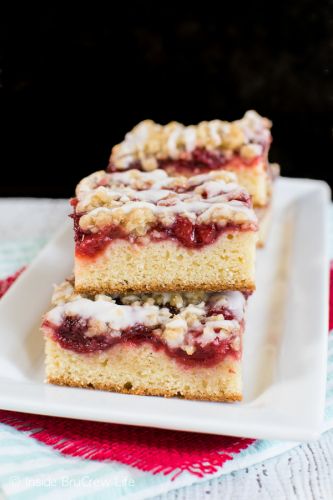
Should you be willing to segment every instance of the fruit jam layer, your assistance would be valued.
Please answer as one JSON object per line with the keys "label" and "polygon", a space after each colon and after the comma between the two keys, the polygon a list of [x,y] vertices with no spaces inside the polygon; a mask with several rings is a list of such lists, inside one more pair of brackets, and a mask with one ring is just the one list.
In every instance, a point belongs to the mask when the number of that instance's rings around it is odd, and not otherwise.
{"label": "fruit jam layer", "polygon": [[[138,324],[121,331],[121,336],[113,337],[106,333],[93,336],[87,336],[86,333],[88,329],[88,320],[75,316],[65,317],[60,325],[54,325],[46,320],[42,326],[50,332],[50,337],[64,349],[73,351],[79,354],[90,355],[88,354],[99,353],[110,349],[117,344],[124,344],[135,347],[146,343],[150,344],[155,351],[163,350],[169,357],[173,358],[183,365],[189,367],[197,365],[208,367],[213,366],[220,362],[227,356],[231,356],[235,359],[240,359],[241,355],[241,349],[235,349],[233,346],[236,336],[230,335],[228,338],[213,342],[204,346],[198,344],[193,354],[187,354],[182,348],[170,348],[160,337],[155,334],[152,327],[148,327],[142,324]],[[199,331],[197,332],[191,332],[193,336],[203,334]]]}
{"label": "fruit jam layer", "polygon": [[[234,154],[229,158],[222,153],[210,151],[204,148],[197,148],[187,157],[175,159],[170,158],[157,160],[157,168],[164,169],[171,175],[196,175],[206,173],[213,170],[226,169],[234,169],[248,167],[255,167],[264,156],[262,155],[249,159],[244,158],[238,154]],[[140,161],[135,161],[128,166],[128,169],[132,169],[145,170],[140,162]],[[118,170],[116,166],[110,163],[108,167],[108,172],[114,172]]]}
{"label": "fruit jam layer", "polygon": [[147,244],[147,236],[151,242],[159,242],[167,240],[171,240],[187,248],[194,249],[199,249],[215,242],[222,234],[227,233],[229,238],[232,239],[233,233],[256,230],[256,224],[250,223],[239,225],[233,223],[229,223],[224,226],[220,226],[214,223],[208,224],[194,224],[188,219],[183,217],[177,216],[174,223],[170,226],[157,225],[151,227],[144,237],[138,237],[134,239],[133,235],[127,233],[119,226],[107,226],[103,229],[95,233],[84,231],[79,227],[79,215],[73,214],[74,224],[76,248],[76,255],[84,257],[96,257],[104,251],[113,241],[121,239],[130,241],[134,243],[143,245]]}

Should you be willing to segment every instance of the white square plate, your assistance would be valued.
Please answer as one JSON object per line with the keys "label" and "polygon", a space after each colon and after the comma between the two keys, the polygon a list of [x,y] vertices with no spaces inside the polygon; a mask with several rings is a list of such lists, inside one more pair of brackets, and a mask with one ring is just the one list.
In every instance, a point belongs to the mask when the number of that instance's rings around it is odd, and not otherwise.
{"label": "white square plate", "polygon": [[236,404],[228,404],[126,395],[81,389],[51,386],[43,383],[43,340],[39,328],[41,316],[48,309],[53,284],[61,282],[72,271],[73,259],[72,229],[69,222],[44,249],[0,302],[0,407],[4,409],[91,420],[257,438],[300,440],[315,438],[320,433],[324,408],[328,319],[328,214],[329,190],[325,182],[284,178],[277,180],[274,201],[274,215],[268,243],[265,249],[258,251],[257,266],[257,292],[250,298],[243,356],[244,402]]}

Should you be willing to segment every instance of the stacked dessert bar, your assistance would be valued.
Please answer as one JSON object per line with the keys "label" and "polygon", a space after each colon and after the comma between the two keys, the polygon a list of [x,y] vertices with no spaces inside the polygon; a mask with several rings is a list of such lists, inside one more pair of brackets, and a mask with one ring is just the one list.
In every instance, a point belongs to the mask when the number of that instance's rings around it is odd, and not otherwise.
{"label": "stacked dessert bar", "polygon": [[74,213],[76,242],[75,269],[75,287],[81,293],[117,293],[210,290],[254,290],[254,263],[257,222],[248,193],[237,184],[233,175],[223,172],[212,172],[189,178],[183,177],[170,177],[165,171],[143,172],[135,169],[120,173],[96,172],[81,182],[77,188]]}
{"label": "stacked dessert bar", "polygon": [[[241,369],[242,339],[245,323],[244,315],[248,296],[255,288],[255,257],[258,225],[251,197],[240,181],[242,174],[252,189],[252,198],[266,203],[269,198],[270,186],[267,159],[267,151],[270,139],[269,123],[252,112],[238,122],[227,124],[220,122],[203,123],[195,127],[185,127],[175,123],[162,127],[151,122],[144,122],[128,135],[123,144],[114,148],[108,171],[95,172],[77,185],[76,196],[72,201],[75,239],[75,260],[74,275],[55,289],[52,308],[44,317],[42,327],[46,342],[46,370],[48,383],[84,387],[136,394],[174,396],[203,400],[236,401],[242,398]],[[257,153],[250,159],[244,147]],[[217,167],[217,158],[223,159],[224,165]],[[223,137],[223,148],[216,137]]]}
{"label": "stacked dessert bar", "polygon": [[46,314],[43,324],[46,342],[46,369],[48,382],[61,385],[93,388],[126,393],[146,395],[175,396],[193,399],[224,401],[241,400],[241,351],[246,295],[239,291],[211,293],[206,292],[160,293],[117,295],[113,294],[79,294],[75,291],[74,282],[70,279],[55,290],[53,297],[54,308]]}

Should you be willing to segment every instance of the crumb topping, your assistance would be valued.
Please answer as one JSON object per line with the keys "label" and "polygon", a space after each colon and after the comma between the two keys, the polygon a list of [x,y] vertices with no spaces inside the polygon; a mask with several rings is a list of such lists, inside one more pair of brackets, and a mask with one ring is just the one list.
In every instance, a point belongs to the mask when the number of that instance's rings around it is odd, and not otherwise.
{"label": "crumb topping", "polygon": [[133,234],[137,236],[144,236],[151,227],[160,224],[164,226],[171,226],[178,215],[187,218],[193,223],[200,224],[214,223],[223,226],[231,222],[237,224],[256,224],[256,217],[252,209],[250,198],[246,191],[237,184],[235,175],[229,172],[221,171],[214,171],[189,178],[181,177],[170,177],[164,170],[156,170],[152,172],[144,172],[133,169],[128,171],[115,173],[108,173],[101,171],[94,173],[81,181],[76,190],[77,199],[76,214],[80,214],[79,225],[83,231],[97,232],[108,226],[118,226],[128,234]]}
{"label": "crumb topping", "polygon": [[46,314],[45,320],[56,325],[61,324],[65,317],[77,317],[87,320],[87,336],[103,335],[120,336],[122,330],[140,324],[153,328],[153,334],[158,336],[171,348],[179,348],[192,355],[198,346],[203,346],[233,335],[237,336],[241,333],[246,301],[245,296],[239,291],[216,293],[198,292],[176,293],[161,293],[119,296],[102,294],[93,296],[76,293],[74,289],[74,279],[71,277],[59,286],[55,288],[52,300],[54,308]]}
{"label": "crumb topping", "polygon": [[247,111],[242,119],[231,122],[216,120],[201,122],[197,125],[186,126],[177,122],[171,122],[165,126],[158,124],[151,120],[143,120],[126,135],[124,141],[114,147],[110,159],[111,164],[119,170],[127,169],[132,163],[139,162],[144,170],[149,171],[158,168],[158,160],[186,158],[197,148],[204,148],[210,151],[219,150],[227,157],[238,153],[247,160],[261,155],[271,138],[270,132],[271,122],[254,111]]}

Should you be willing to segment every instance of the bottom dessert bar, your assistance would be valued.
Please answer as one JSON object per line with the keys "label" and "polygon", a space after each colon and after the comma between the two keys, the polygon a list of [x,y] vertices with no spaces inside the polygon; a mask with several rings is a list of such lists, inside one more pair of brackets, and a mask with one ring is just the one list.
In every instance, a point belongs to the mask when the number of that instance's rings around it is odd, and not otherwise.
{"label": "bottom dessert bar", "polygon": [[176,294],[170,293],[118,296],[99,295],[90,297],[76,294],[70,279],[56,289],[53,298],[54,308],[45,315],[42,326],[46,343],[46,376],[49,383],[79,387],[83,387],[135,394],[230,402],[242,399],[241,366],[242,340],[246,296],[240,292],[209,293],[201,292]]}

